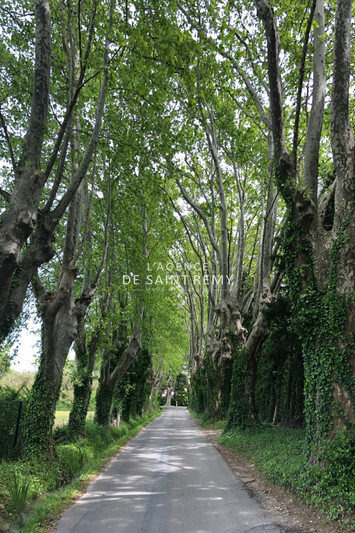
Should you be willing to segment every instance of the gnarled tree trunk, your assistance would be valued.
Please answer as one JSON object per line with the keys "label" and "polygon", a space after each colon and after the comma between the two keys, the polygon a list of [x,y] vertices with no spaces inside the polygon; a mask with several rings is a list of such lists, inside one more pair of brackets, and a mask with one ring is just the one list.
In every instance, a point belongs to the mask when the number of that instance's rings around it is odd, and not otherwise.
{"label": "gnarled tree trunk", "polygon": [[[310,443],[316,450],[324,438],[334,434],[338,429],[350,428],[354,421],[355,356],[351,337],[355,324],[354,288],[355,240],[354,140],[349,117],[349,91],[352,0],[339,0],[337,4],[334,32],[334,59],[331,110],[331,141],[336,178],[329,194],[318,197],[318,171],[326,89],[325,67],[324,16],[324,0],[316,1],[314,16],[316,22],[313,71],[313,94],[312,109],[307,131],[304,165],[304,188],[298,185],[299,179],[297,165],[298,132],[295,126],[295,141],[292,155],[287,149],[282,97],[282,83],[279,62],[280,41],[274,12],[266,0],[255,0],[259,18],[263,21],[268,45],[268,67],[275,163],[278,176],[278,187],[289,207],[289,217],[284,238],[284,251],[296,326],[302,338],[305,373],[305,405],[307,432]],[[335,211],[326,221],[324,216],[328,209],[331,195],[334,199]]]}

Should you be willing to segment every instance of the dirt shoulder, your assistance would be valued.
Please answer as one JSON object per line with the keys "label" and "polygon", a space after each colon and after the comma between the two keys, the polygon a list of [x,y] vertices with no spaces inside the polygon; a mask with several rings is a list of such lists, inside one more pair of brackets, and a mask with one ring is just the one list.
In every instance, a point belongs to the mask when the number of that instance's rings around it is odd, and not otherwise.
{"label": "dirt shoulder", "polygon": [[275,522],[285,527],[308,533],[344,533],[344,529],[335,522],[330,522],[320,511],[311,509],[304,504],[296,495],[291,493],[281,487],[271,484],[257,473],[254,465],[250,463],[236,451],[227,448],[219,444],[218,440],[222,432],[221,430],[213,430],[200,427],[204,434],[220,453],[236,475],[244,482],[246,486],[261,503],[268,513],[274,518]]}

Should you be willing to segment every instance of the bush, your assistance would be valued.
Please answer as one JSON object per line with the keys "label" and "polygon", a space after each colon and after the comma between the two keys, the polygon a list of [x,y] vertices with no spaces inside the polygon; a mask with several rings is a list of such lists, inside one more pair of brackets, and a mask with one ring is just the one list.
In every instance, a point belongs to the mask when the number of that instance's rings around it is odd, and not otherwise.
{"label": "bush", "polygon": [[58,455],[60,461],[66,471],[70,472],[71,476],[74,477],[80,472],[84,464],[93,458],[93,448],[89,446],[83,441],[79,441],[75,443],[59,445],[55,448]]}

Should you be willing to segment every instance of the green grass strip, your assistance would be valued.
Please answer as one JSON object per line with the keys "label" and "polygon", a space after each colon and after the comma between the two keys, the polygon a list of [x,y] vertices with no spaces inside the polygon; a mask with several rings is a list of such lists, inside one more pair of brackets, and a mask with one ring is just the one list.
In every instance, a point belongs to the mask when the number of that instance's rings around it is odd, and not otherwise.
{"label": "green grass strip", "polygon": [[[75,443],[60,444],[56,448],[59,458],[48,471],[47,476],[49,480],[46,487],[43,481],[43,466],[39,461],[26,466],[19,461],[15,462],[2,463],[0,471],[0,485],[3,480],[3,501],[7,502],[8,513],[6,521],[12,525],[11,531],[17,531],[23,533],[42,533],[47,531],[57,520],[67,507],[81,495],[114,455],[131,439],[137,435],[142,429],[161,414],[161,410],[145,415],[126,424],[122,423],[119,428],[111,427],[109,431],[100,428],[92,422],[87,423],[87,437]],[[16,509],[11,507],[11,484],[7,479],[16,472],[21,475],[25,470],[27,479],[31,480],[31,492],[28,497],[33,499],[27,505],[23,515],[16,515]],[[50,489],[57,484],[58,488]],[[69,482],[70,476],[75,478]],[[69,483],[63,485],[65,481]],[[8,489],[6,494],[6,485]]]}

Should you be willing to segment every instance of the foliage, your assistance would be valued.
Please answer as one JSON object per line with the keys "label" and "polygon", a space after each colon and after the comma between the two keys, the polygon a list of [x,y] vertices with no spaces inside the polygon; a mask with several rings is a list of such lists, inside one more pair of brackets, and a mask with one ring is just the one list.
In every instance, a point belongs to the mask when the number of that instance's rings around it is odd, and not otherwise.
{"label": "foliage", "polygon": [[191,409],[198,413],[205,413],[205,391],[206,387],[205,374],[202,367],[198,367],[194,373],[191,378],[191,388],[190,409]]}
{"label": "foliage", "polygon": [[115,394],[114,406],[116,404],[121,414],[123,420],[127,422],[132,418],[142,415],[145,406],[146,407],[152,384],[149,381],[149,373],[152,361],[150,353],[146,349],[142,349],[139,353],[137,359],[133,362],[128,371],[117,387]]}
{"label": "foliage", "polygon": [[[348,222],[343,225],[333,246],[330,256],[331,264],[327,281],[323,287],[318,286],[314,274],[314,264],[310,246],[300,228],[289,221],[284,228],[283,245],[292,312],[292,327],[302,341],[305,382],[305,414],[308,440],[311,451],[317,456],[318,445],[331,432],[333,416],[341,416],[350,434],[354,431],[353,423],[345,418],[333,394],[334,380],[343,386],[352,403],[355,396],[355,377],[351,369],[350,360],[353,350],[350,339],[346,339],[344,335],[347,308],[349,303],[337,290],[339,253],[346,242],[344,231]],[[305,261],[299,268],[295,268],[295,255],[301,246]],[[309,273],[310,281],[303,291],[301,278],[305,271]]]}
{"label": "foliage", "polygon": [[172,405],[184,406],[188,406],[188,382],[186,374],[180,373],[175,377],[173,384],[174,391],[174,395],[172,399]]}
{"label": "foliage", "polygon": [[245,350],[243,347],[237,347],[234,342],[232,379],[231,384],[231,394],[228,413],[228,423],[226,428],[226,432],[237,427],[243,429],[255,423],[251,416],[249,396],[250,392],[250,382],[249,384],[250,375],[248,371],[248,366],[249,360]]}
{"label": "foliage", "polygon": [[28,397],[28,391],[25,385],[23,385],[17,391],[9,387],[0,387],[0,459],[8,459],[16,455],[23,431],[23,415],[25,411]]}
{"label": "foliage", "polygon": [[2,462],[0,472],[0,497],[6,513],[4,518],[10,518],[14,505],[12,493],[14,485],[14,478],[17,478],[18,493],[26,496],[26,501],[38,500],[35,506],[31,505],[31,512],[24,524],[24,530],[28,532],[39,532],[41,526],[48,525],[52,521],[55,514],[60,514],[63,510],[63,501],[68,505],[75,494],[86,486],[91,477],[102,469],[108,458],[117,452],[129,438],[136,435],[140,429],[156,417],[160,415],[160,411],[148,413],[144,416],[130,421],[130,425],[122,423],[120,428],[111,427],[108,429],[98,426],[92,422],[87,423],[85,438],[74,443],[67,442],[63,443],[66,433],[66,427],[57,428],[54,433],[55,440],[61,442],[56,446],[57,456],[54,460],[46,461],[42,458],[33,458],[28,461],[22,461]]}
{"label": "foliage", "polygon": [[10,365],[12,358],[11,353],[10,355],[10,350],[7,346],[3,346],[1,347],[0,348],[0,378],[7,374],[10,369]]}
{"label": "foliage", "polygon": [[[340,459],[348,465],[353,424],[345,413],[344,405],[354,406],[355,380],[349,361],[354,352],[354,337],[345,337],[345,328],[353,301],[339,293],[340,281],[351,288],[353,257],[349,251],[353,212],[346,214],[341,206],[352,202],[350,189],[347,201],[339,195],[352,179],[350,168],[338,172],[336,161],[329,162],[331,149],[328,134],[334,123],[329,104],[332,84],[326,85],[325,116],[314,176],[323,182],[315,186],[312,203],[304,186],[302,173],[307,164],[305,145],[308,125],[312,123],[311,99],[317,92],[312,63],[314,45],[307,33],[309,7],[282,2],[274,12],[278,52],[281,59],[279,79],[282,90],[282,111],[274,123],[282,127],[283,156],[271,161],[271,119],[276,102],[268,99],[279,88],[268,85],[264,34],[255,12],[255,2],[204,1],[130,2],[116,2],[112,31],[108,31],[108,0],[97,1],[97,12],[87,0],[83,0],[78,11],[54,1],[51,5],[52,29],[51,97],[41,161],[45,169],[72,93],[71,83],[78,73],[67,70],[76,63],[76,46],[80,46],[78,66],[84,76],[79,85],[79,95],[67,139],[70,147],[77,142],[80,149],[67,150],[64,140],[31,217],[35,237],[43,226],[53,228],[44,260],[26,261],[40,266],[40,275],[49,289],[48,302],[54,295],[63,258],[67,214],[49,219],[68,189],[73,169],[82,162],[91,134],[100,86],[105,35],[110,35],[109,84],[101,138],[97,139],[92,173],[83,183],[86,199],[82,208],[81,241],[75,254],[75,303],[80,299],[81,290],[104,257],[103,275],[85,324],[87,334],[98,331],[103,372],[112,373],[136,324],[142,328],[147,357],[136,361],[117,389],[101,386],[96,397],[99,418],[108,426],[113,397],[125,420],[144,409],[149,391],[148,368],[165,380],[187,368],[192,374],[190,406],[212,419],[229,415],[228,429],[247,428],[255,423],[249,407],[254,401],[250,362],[243,344],[226,331],[233,348],[224,353],[219,328],[228,305],[219,308],[221,288],[202,289],[184,269],[199,259],[201,269],[217,273],[224,269],[241,277],[234,317],[240,312],[250,333],[257,316],[263,269],[261,263],[268,213],[264,202],[272,173],[280,194],[276,227],[281,226],[286,204],[289,210],[282,234],[282,261],[273,265],[285,294],[265,310],[271,334],[257,357],[255,397],[260,421],[280,421],[288,425],[302,425],[305,419],[309,458],[318,460],[321,500],[330,483],[322,474],[330,468],[330,457],[334,455],[335,475],[350,482],[340,470]],[[0,213],[5,216],[11,205],[7,201],[17,183],[9,155],[19,161],[29,114],[34,67],[35,23],[30,0],[14,1],[12,10],[5,8],[0,11],[1,94],[1,180]],[[44,416],[40,425],[34,420],[50,407],[54,410],[57,396],[44,400],[47,391],[41,375],[37,376],[38,393],[27,433],[33,446],[40,431],[39,444],[50,448],[43,440],[50,435],[52,416]],[[178,287],[123,284],[123,275],[146,281],[152,265],[163,265],[172,259],[175,273],[188,279]],[[59,452],[71,475],[86,461],[85,453],[67,442],[62,428]],[[22,280],[22,267],[37,241],[26,235],[24,248],[17,253],[23,262],[15,274],[15,282]],[[335,4],[326,6],[326,32],[320,38],[330,50]],[[73,396],[64,379],[59,407],[68,408]],[[331,53],[324,58],[327,80],[331,80]],[[348,429],[345,438],[337,437],[335,421]],[[0,352],[0,371],[8,366],[8,353]],[[110,207],[107,248],[105,242],[105,211]],[[90,38],[91,16],[94,30],[93,47],[84,52]],[[351,136],[345,124],[339,124],[339,144],[344,131]],[[350,108],[354,110],[354,85],[350,85]],[[274,147],[281,145],[273,127]],[[314,484],[316,465],[309,465]],[[285,177],[280,166],[293,169]],[[309,18],[309,30],[319,24]],[[223,203],[227,220],[222,224]],[[222,240],[226,257],[221,261]],[[293,135],[294,145],[288,153]]]}
{"label": "foliage", "polygon": [[17,515],[21,513],[25,505],[28,495],[31,483],[31,481],[25,477],[23,477],[13,472],[13,484],[11,488],[12,509]]}
{"label": "foliage", "polygon": [[279,484],[293,491],[310,505],[320,508],[332,520],[343,518],[345,524],[348,517],[355,507],[355,490],[354,439],[350,438],[343,432],[336,435],[333,441],[324,441],[320,454],[322,461],[316,465],[310,464],[307,457],[307,448],[304,430],[278,427],[265,426],[254,429],[239,430],[235,429],[222,435],[219,441],[222,445],[235,449],[253,463],[258,471],[265,475],[271,482]]}
{"label": "foliage", "polygon": [[276,423],[280,420],[283,424],[301,427],[304,423],[304,401],[303,394],[304,382],[303,369],[302,344],[292,328],[291,302],[286,293],[281,293],[276,300],[267,305],[263,312],[267,319],[270,332],[269,336],[265,342],[259,355],[256,382],[256,402],[259,421]]}
{"label": "foliage", "polygon": [[16,390],[23,388],[30,390],[34,382],[35,374],[31,372],[20,372],[10,369],[5,375],[1,376],[0,381],[0,387],[9,387]]}
{"label": "foliage", "polygon": [[[222,375],[221,368],[215,369],[213,363],[209,357],[205,357],[202,364],[193,375],[191,379],[191,398],[190,405],[192,409],[199,413],[203,413],[209,418],[213,420],[223,418],[227,415],[232,387],[231,382],[232,376],[231,368],[227,366],[227,370]],[[219,390],[222,390],[222,402],[219,396]]]}

